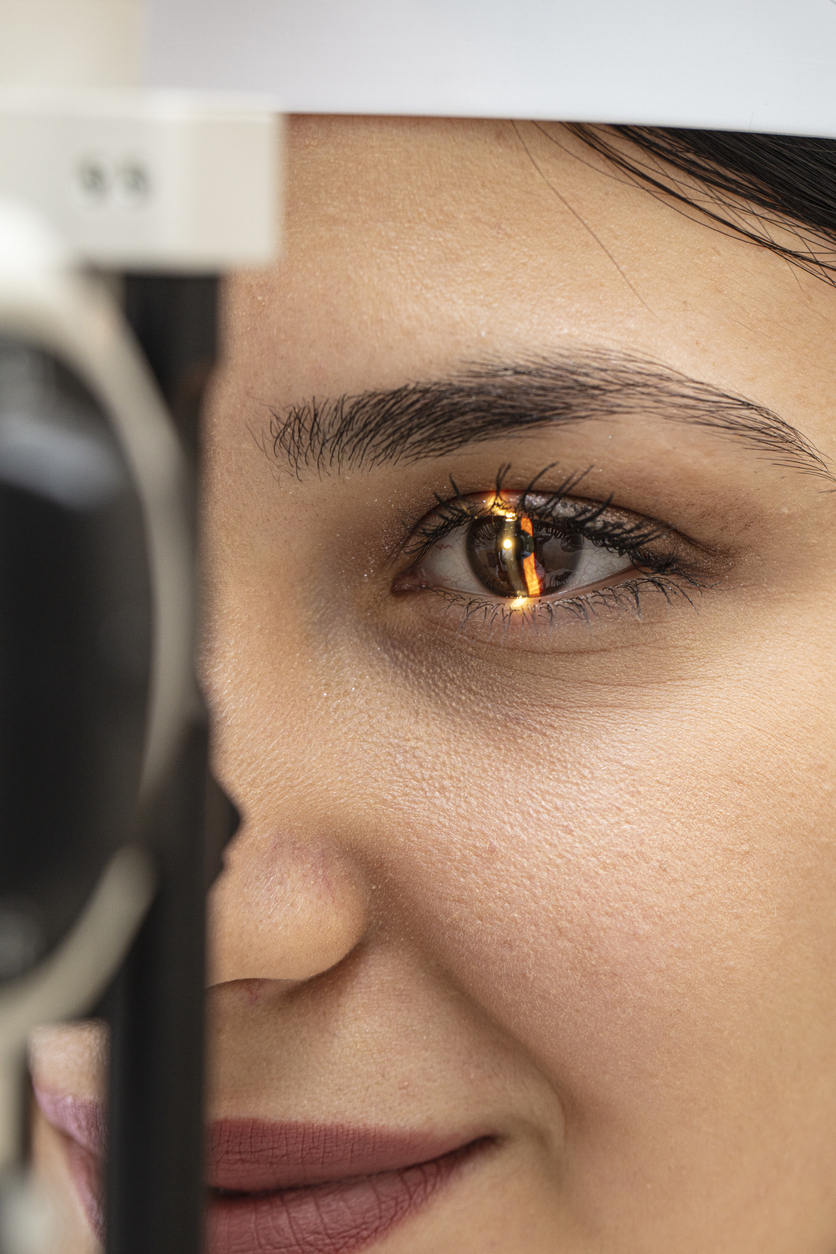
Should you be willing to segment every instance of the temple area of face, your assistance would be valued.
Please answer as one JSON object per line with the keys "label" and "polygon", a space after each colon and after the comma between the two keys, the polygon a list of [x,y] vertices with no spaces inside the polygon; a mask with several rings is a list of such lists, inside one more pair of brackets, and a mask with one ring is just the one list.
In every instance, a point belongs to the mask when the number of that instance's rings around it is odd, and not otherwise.
{"label": "temple area of face", "polygon": [[642,417],[660,419],[723,435],[761,460],[817,478],[833,478],[827,460],[802,432],[764,405],[639,357],[593,350],[516,362],[490,362],[465,368],[458,376],[405,384],[398,388],[303,402],[282,413],[274,412],[260,440],[266,452],[278,462],[284,462],[298,475],[305,469],[334,474],[348,468],[361,470],[443,456],[479,443],[551,426]]}

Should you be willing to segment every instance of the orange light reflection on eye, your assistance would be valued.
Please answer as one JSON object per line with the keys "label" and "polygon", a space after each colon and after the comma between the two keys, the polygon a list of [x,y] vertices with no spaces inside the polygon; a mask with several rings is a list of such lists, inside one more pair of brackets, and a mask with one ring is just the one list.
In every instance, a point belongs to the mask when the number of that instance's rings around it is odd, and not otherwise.
{"label": "orange light reflection on eye", "polygon": [[[522,560],[523,573],[529,597],[535,598],[542,595],[542,583],[537,573],[535,556],[533,552]],[[520,516],[519,521],[520,529],[533,537],[533,525],[531,519],[527,516]]]}

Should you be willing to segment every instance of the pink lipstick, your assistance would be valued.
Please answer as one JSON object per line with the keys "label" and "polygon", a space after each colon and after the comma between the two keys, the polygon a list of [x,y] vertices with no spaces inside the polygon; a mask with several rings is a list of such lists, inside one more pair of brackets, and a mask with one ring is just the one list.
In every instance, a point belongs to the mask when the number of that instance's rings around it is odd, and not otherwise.
{"label": "pink lipstick", "polygon": [[[207,1218],[207,1254],[353,1254],[374,1244],[398,1224],[420,1211],[452,1180],[495,1144],[494,1137],[464,1133],[440,1135],[337,1124],[275,1123],[253,1119],[223,1119],[210,1125],[207,1163],[209,1191]],[[101,1235],[102,1221],[98,1181],[104,1145],[104,1121],[100,1104],[40,1091],[37,1099],[48,1121],[68,1138],[68,1160],[78,1191],[94,1229]]]}

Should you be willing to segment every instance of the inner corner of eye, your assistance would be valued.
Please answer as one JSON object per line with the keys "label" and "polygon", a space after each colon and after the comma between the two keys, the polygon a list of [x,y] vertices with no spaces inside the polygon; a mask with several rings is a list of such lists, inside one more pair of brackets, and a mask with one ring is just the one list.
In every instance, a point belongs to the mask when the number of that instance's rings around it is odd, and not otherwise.
{"label": "inner corner of eye", "polygon": [[395,577],[391,585],[391,591],[396,594],[419,591],[433,586],[431,581],[427,577],[419,561]]}

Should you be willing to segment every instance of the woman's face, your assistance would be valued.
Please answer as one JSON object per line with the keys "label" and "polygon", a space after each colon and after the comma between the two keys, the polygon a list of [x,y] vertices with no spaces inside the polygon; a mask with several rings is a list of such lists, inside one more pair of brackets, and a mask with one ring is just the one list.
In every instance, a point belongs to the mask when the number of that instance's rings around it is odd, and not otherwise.
{"label": "woman's face", "polygon": [[[629,185],[557,127],[479,121],[307,118],[290,125],[286,239],[280,266],[229,282],[225,350],[207,429],[205,534],[207,619],[205,677],[217,724],[217,771],[247,817],[212,895],[211,1011],[213,1183],[245,1194],[214,1203],[211,1254],[487,1254],[831,1254],[836,1245],[836,897],[834,739],[836,628],[836,412],[836,294],[828,284]],[[64,1189],[67,1251],[93,1248],[69,1167],[85,1101],[99,1094],[95,1029],[43,1033],[35,1049],[35,1079],[52,1122],[37,1133],[45,1171]]]}

